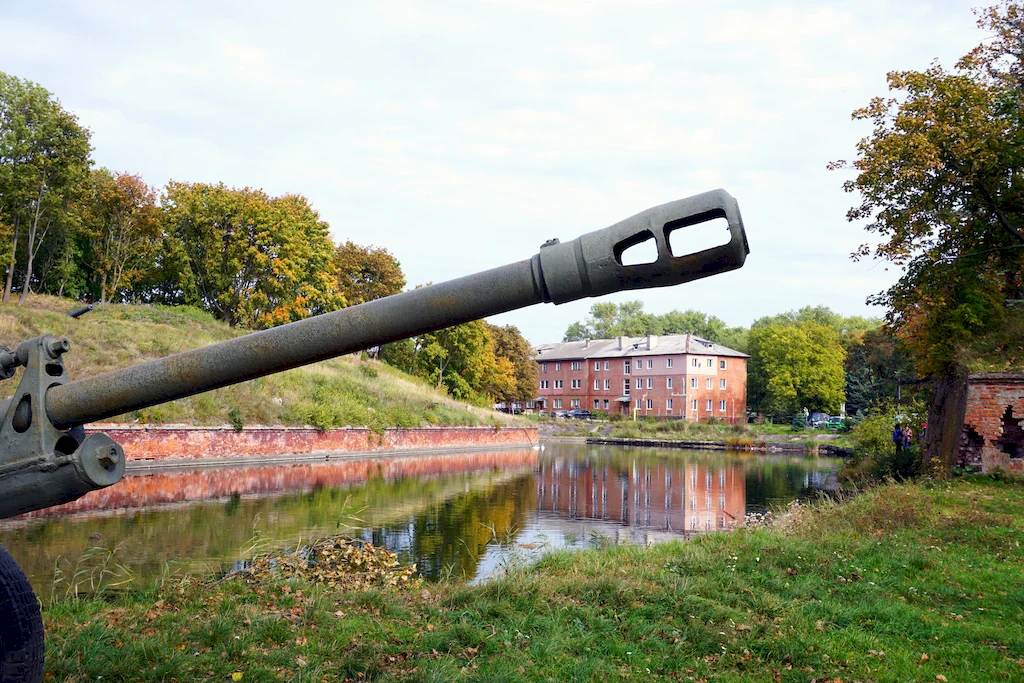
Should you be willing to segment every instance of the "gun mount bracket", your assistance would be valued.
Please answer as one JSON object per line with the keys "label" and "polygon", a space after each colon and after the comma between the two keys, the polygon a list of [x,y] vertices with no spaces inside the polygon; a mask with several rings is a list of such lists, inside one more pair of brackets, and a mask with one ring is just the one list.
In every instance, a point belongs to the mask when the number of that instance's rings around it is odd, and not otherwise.
{"label": "gun mount bracket", "polygon": [[18,387],[12,398],[0,405],[3,421],[0,425],[0,488],[6,493],[0,501],[0,518],[75,500],[89,491],[116,483],[123,476],[125,460],[122,448],[104,434],[91,434],[80,441],[69,432],[58,430],[47,416],[45,399],[47,391],[70,381],[62,357],[70,348],[69,341],[49,335],[43,335],[21,343],[14,352],[0,347],[0,379],[10,379],[19,365],[25,368]]}

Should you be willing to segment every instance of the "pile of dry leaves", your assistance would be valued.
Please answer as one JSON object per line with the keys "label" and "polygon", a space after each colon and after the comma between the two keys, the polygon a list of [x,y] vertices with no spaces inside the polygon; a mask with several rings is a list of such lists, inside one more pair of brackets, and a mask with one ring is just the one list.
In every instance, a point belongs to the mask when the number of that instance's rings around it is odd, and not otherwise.
{"label": "pile of dry leaves", "polygon": [[249,583],[257,583],[282,577],[297,578],[350,590],[358,590],[372,588],[395,588],[416,585],[419,580],[413,578],[416,570],[415,565],[400,565],[395,553],[361,540],[335,536],[299,548],[291,553],[264,556],[254,560],[240,572]]}

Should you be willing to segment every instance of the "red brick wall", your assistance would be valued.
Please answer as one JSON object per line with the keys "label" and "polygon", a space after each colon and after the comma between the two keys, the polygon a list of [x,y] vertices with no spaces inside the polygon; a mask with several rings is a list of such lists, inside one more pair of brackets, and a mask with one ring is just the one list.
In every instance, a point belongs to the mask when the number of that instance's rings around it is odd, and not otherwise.
{"label": "red brick wall", "polygon": [[[986,472],[999,468],[1015,476],[1024,476],[1024,440],[1013,439],[1014,434],[1006,434],[1004,418],[1008,407],[1011,411],[1011,419],[1018,421],[1024,419],[1024,375],[1013,373],[983,373],[970,376],[968,380],[967,397],[961,448],[961,459],[963,463],[979,466]],[[999,441],[1005,436],[1016,442],[1017,456],[1012,456],[1008,451],[1014,449],[1014,444],[1007,445]]]}
{"label": "red brick wall", "polygon": [[129,426],[117,424],[97,424],[89,426],[89,431],[104,432],[124,447],[128,461],[203,458],[224,458],[267,455],[357,452],[441,448],[485,448],[491,446],[534,445],[538,443],[537,428],[431,428],[386,430],[380,433],[358,428],[321,431],[311,428],[247,428],[240,432],[230,427],[207,427]]}

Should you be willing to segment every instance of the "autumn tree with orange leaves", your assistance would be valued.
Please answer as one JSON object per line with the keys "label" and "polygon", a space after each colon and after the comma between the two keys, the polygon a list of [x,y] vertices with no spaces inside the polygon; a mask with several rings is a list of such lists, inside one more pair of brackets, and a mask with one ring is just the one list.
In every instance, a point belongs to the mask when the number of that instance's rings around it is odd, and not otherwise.
{"label": "autumn tree with orange leaves", "polygon": [[930,408],[923,464],[948,475],[957,455],[964,410],[966,372],[961,353],[974,339],[1005,323],[1014,302],[1024,298],[1024,130],[1024,5],[1009,3],[977,11],[979,27],[988,34],[984,42],[947,70],[936,62],[924,71],[896,71],[888,74],[889,97],[877,97],[853,114],[853,119],[871,122],[874,130],[858,144],[856,160],[833,162],[832,169],[853,169],[857,176],[843,184],[846,191],[860,195],[860,201],[846,215],[878,238],[877,244],[864,244],[852,257],[885,260],[904,269],[898,283],[868,301],[888,306],[887,322],[912,353],[919,373],[934,379],[934,399]]}

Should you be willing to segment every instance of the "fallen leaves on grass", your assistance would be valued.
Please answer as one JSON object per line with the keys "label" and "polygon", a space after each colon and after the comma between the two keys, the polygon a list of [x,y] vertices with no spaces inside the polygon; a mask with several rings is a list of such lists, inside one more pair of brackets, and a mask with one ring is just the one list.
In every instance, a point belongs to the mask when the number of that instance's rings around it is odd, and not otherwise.
{"label": "fallen leaves on grass", "polygon": [[371,588],[394,588],[414,585],[415,565],[400,565],[394,552],[360,540],[341,537],[334,537],[321,540],[290,553],[264,556],[255,560],[240,572],[249,583],[258,583],[268,579],[282,577],[297,578],[350,590],[359,590]]}

